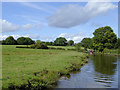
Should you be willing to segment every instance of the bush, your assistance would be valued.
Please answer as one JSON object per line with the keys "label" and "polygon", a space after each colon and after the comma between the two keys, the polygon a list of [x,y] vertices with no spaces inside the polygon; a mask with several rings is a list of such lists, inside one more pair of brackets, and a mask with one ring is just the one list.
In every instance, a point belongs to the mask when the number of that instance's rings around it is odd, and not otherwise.
{"label": "bush", "polygon": [[79,52],[81,48],[80,45],[76,44],[75,46],[77,51]]}
{"label": "bush", "polygon": [[16,46],[16,48],[28,48],[30,47],[24,46]]}
{"label": "bush", "polygon": [[47,45],[45,43],[41,43],[38,39],[35,43],[36,44],[32,44],[30,47],[32,48],[41,49],[48,49]]}

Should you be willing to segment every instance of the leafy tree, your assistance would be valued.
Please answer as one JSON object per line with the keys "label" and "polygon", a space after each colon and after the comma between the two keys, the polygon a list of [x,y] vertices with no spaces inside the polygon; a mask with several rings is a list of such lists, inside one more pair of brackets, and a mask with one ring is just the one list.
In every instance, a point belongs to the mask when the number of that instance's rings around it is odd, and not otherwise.
{"label": "leafy tree", "polygon": [[102,43],[100,43],[99,42],[98,47],[99,52],[102,52],[104,49],[104,47]]}
{"label": "leafy tree", "polygon": [[112,47],[113,47],[111,43],[105,43],[105,47],[108,49],[112,49]]}
{"label": "leafy tree", "polygon": [[111,27],[107,26],[103,27],[102,27],[95,30],[93,34],[94,35],[93,40],[93,46],[95,50],[99,50],[101,53],[104,49],[105,48],[110,48],[108,49],[114,48],[115,44],[117,40],[117,38]]}
{"label": "leafy tree", "polygon": [[43,43],[39,40],[37,40],[34,45],[33,43],[31,46],[31,48],[42,49],[48,49],[47,45],[44,43]]}
{"label": "leafy tree", "polygon": [[67,45],[67,41],[64,37],[60,37],[58,38],[54,41],[54,45],[59,46],[66,46]]}
{"label": "leafy tree", "polygon": [[34,43],[34,42],[31,38],[27,37],[21,37],[17,39],[17,43],[20,45],[30,45]]}
{"label": "leafy tree", "polygon": [[11,36],[7,37],[5,41],[4,40],[5,44],[9,45],[13,45],[17,44],[16,40]]}
{"label": "leafy tree", "polygon": [[68,46],[70,46],[74,45],[74,41],[73,40],[69,40],[68,42]]}
{"label": "leafy tree", "polygon": [[117,49],[119,46],[120,48],[120,38],[118,38],[114,48]]}
{"label": "leafy tree", "polygon": [[85,48],[92,48],[92,39],[90,38],[83,38],[81,42],[82,46]]}
{"label": "leafy tree", "polygon": [[54,45],[53,42],[45,42],[46,44],[51,46]]}
{"label": "leafy tree", "polygon": [[25,38],[25,42],[24,40],[25,45],[30,45],[34,43],[34,41],[30,38],[29,37]]}
{"label": "leafy tree", "polygon": [[75,43],[74,46],[78,45],[81,46],[83,45],[80,43]]}
{"label": "leafy tree", "polygon": [[2,45],[6,45],[6,41],[4,40],[2,40]]}
{"label": "leafy tree", "polygon": [[25,37],[21,37],[17,39],[17,43],[20,45],[25,45]]}

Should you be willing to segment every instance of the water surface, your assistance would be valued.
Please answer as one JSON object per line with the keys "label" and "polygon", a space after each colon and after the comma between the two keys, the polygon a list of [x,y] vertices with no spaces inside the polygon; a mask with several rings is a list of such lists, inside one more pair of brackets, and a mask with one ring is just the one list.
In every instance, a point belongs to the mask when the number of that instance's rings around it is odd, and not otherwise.
{"label": "water surface", "polygon": [[58,82],[58,86],[57,84],[56,88],[118,88],[118,62],[120,62],[120,57],[115,56],[101,55],[103,56],[99,55],[95,55],[95,56],[89,58],[89,63],[88,63],[80,69],[82,70],[78,72],[75,72],[71,73],[69,77],[62,77]]}

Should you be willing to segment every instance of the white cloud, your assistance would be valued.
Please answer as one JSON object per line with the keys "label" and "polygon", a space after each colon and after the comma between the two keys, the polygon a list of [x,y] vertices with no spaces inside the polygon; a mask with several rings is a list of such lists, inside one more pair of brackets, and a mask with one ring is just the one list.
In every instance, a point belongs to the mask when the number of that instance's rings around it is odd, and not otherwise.
{"label": "white cloud", "polygon": [[34,26],[31,24],[25,24],[27,25],[22,25],[22,27],[23,29],[28,30],[32,28]]}
{"label": "white cloud", "polygon": [[54,35],[51,36],[44,36],[40,37],[41,41],[46,41],[51,42],[52,40],[52,42],[58,37]]}
{"label": "white cloud", "polygon": [[4,40],[9,36],[7,35],[0,35],[0,41],[3,40]]}
{"label": "white cloud", "polygon": [[85,39],[85,35],[83,33],[71,34],[65,33],[63,33],[58,36],[60,37],[64,37],[68,40],[72,40],[76,43],[80,42],[84,37]]}
{"label": "white cloud", "polygon": [[5,32],[9,32],[14,31],[20,29],[20,27],[19,26],[9,22],[5,20],[0,19],[0,23],[2,23],[2,29],[1,27],[2,31],[1,29],[0,31]]}
{"label": "white cloud", "polygon": [[35,40],[35,39],[39,39],[40,35],[38,34],[31,34],[33,35],[29,35],[29,37]]}
{"label": "white cloud", "polygon": [[95,22],[91,23],[91,26],[96,27],[98,28],[103,26],[103,24]]}
{"label": "white cloud", "polygon": [[54,41],[56,38],[61,37],[65,37],[68,41],[71,40],[72,40],[76,43],[80,42],[82,39],[86,37],[85,34],[81,33],[71,34],[67,33],[63,33],[57,36],[55,35],[49,36],[42,36],[41,38],[39,34],[33,34],[19,35],[15,34],[17,35],[0,35],[0,40],[5,40],[7,37],[12,36],[16,39],[20,37],[29,37],[34,40],[48,41],[51,42],[49,41]]}
{"label": "white cloud", "polygon": [[29,30],[33,28],[36,30],[40,30],[42,27],[42,23],[38,22],[34,24],[29,24],[21,25],[17,25],[10,22],[9,21],[0,19],[0,25],[2,25],[2,28],[0,28],[0,33],[9,32],[13,32],[17,30],[23,29],[24,30]]}
{"label": "white cloud", "polygon": [[33,28],[36,30],[40,30],[42,28],[43,24],[40,22],[38,22],[34,24],[26,24],[21,26],[21,28],[25,30],[29,30]]}
{"label": "white cloud", "polygon": [[68,40],[66,41],[72,40],[76,43],[80,42],[82,39],[86,37],[85,34],[81,33],[72,34],[66,33],[61,33],[60,35],[56,36],[57,35],[48,36],[44,36],[40,37],[40,40],[45,41],[50,41],[54,42],[56,39],[56,38],[60,37],[64,37]]}
{"label": "white cloud", "polygon": [[16,39],[20,37],[29,37],[29,35],[0,35],[0,40],[4,40],[8,37],[11,36],[15,37],[13,38]]}
{"label": "white cloud", "polygon": [[113,4],[109,2],[88,2],[85,6],[81,6],[76,4],[72,4],[64,6],[63,6],[56,11],[56,13],[55,13],[51,16],[47,18],[48,22],[49,25],[55,27],[64,28],[68,28],[76,26],[82,24],[86,23],[91,19],[101,14],[105,13],[110,10],[114,9],[118,6],[116,6]]}

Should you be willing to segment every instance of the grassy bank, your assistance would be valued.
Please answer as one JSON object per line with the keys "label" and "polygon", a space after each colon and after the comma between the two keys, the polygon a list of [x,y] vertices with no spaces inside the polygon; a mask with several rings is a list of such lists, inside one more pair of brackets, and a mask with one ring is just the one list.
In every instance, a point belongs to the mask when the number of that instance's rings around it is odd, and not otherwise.
{"label": "grassy bank", "polygon": [[29,88],[27,89],[34,88],[38,89],[45,88],[49,88],[53,87],[58,80],[60,76],[69,74],[70,72],[78,70],[85,64],[87,59],[86,60],[87,54],[69,50],[55,50],[49,49],[45,50],[43,49],[39,49],[15,48],[17,46],[13,45],[3,45],[2,48],[2,62],[3,68],[2,66],[3,82],[3,88],[13,88],[11,89],[18,88],[22,89],[25,88]]}

